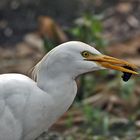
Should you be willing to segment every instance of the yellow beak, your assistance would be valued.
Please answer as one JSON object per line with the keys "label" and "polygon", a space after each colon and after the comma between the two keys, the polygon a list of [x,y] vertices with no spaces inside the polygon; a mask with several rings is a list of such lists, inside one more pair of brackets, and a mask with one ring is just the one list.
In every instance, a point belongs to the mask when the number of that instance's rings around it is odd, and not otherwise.
{"label": "yellow beak", "polygon": [[[104,55],[94,55],[90,54],[85,60],[92,61],[94,61],[99,64],[103,67],[116,70],[128,73],[136,74],[140,74],[137,72],[136,73],[136,69],[137,69],[139,68],[135,65],[123,60],[108,56]],[[125,67],[126,66],[127,66],[131,68],[132,68],[132,70]]]}

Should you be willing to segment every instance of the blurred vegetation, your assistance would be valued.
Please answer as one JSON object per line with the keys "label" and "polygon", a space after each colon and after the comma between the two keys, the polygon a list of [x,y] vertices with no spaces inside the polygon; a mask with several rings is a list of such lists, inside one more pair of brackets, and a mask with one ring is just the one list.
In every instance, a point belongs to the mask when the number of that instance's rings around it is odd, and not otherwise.
{"label": "blurred vegetation", "polygon": [[91,13],[85,13],[84,15],[79,18],[75,21],[75,26],[70,29],[69,30],[72,35],[73,36],[75,40],[79,40],[92,45],[94,43],[95,43],[98,49],[98,50],[105,51],[105,47],[107,46],[107,40],[103,39],[102,34],[103,28],[101,20],[103,18],[102,15],[95,15]]}
{"label": "blurred vegetation", "polygon": [[[132,139],[136,139],[137,137],[135,133],[136,128],[135,123],[137,116],[137,114],[134,118],[134,114],[127,114],[127,118],[123,119],[119,119],[123,110],[122,107],[112,105],[112,110],[115,108],[118,112],[117,116],[115,116],[116,112],[112,111],[112,112],[106,109],[110,103],[109,99],[105,104],[101,103],[102,105],[98,107],[92,105],[84,104],[83,101],[87,98],[93,97],[93,96],[98,94],[98,90],[103,87],[104,96],[108,95],[108,98],[111,98],[110,93],[116,96],[121,100],[123,100],[128,103],[131,102],[134,91],[134,88],[136,84],[134,80],[130,79],[127,83],[122,81],[120,72],[102,70],[102,71],[92,73],[81,76],[80,79],[79,89],[77,99],[74,106],[78,106],[78,110],[83,112],[85,120],[80,126],[77,133],[80,133],[80,135],[86,137],[86,140],[106,140],[110,139],[113,140],[126,139],[130,139],[128,138],[133,132],[136,136],[131,136],[130,140]],[[80,17],[74,22],[73,26],[69,28],[66,32],[71,36],[73,40],[78,40],[90,44],[94,46],[103,53],[107,53],[108,40],[104,39],[102,35],[103,29],[102,21],[103,15],[97,15],[90,13],[86,13]],[[56,41],[51,40],[46,36],[44,39],[44,46],[46,51],[50,51],[53,47],[57,45]],[[73,115],[69,113],[66,123],[67,128],[73,128],[74,124],[74,119],[75,119]],[[78,139],[72,134],[66,136],[66,140],[73,140]],[[122,101],[118,101],[118,105]],[[107,80],[107,84],[105,84],[106,82]],[[85,138],[80,138],[83,139]]]}

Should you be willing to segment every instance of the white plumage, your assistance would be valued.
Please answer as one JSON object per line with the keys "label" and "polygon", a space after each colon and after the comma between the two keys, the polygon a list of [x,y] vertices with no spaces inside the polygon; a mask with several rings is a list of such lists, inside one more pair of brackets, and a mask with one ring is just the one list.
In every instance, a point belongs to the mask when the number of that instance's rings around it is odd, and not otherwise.
{"label": "white plumage", "polygon": [[[94,48],[88,45],[81,42],[72,41],[72,42],[65,43],[55,48],[51,51],[34,67],[33,72],[33,76],[37,82],[34,81],[26,76],[19,74],[4,74],[0,75],[0,140],[34,140],[38,136],[45,130],[46,130],[69,108],[73,101],[76,95],[77,90],[77,86],[75,80],[76,77],[81,74],[92,71],[102,69],[105,67],[109,68],[108,64],[110,64],[112,69],[114,64],[128,64],[133,67],[135,66],[126,62],[110,57],[104,56]],[[126,69],[118,65],[118,70],[129,72],[136,74],[136,72]],[[102,61],[98,61],[101,59],[102,57]]]}

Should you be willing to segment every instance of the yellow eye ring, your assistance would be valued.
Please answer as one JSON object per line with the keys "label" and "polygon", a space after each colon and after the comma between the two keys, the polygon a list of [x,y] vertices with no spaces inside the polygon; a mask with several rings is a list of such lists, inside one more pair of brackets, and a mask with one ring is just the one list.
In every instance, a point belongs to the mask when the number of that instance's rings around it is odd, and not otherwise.
{"label": "yellow eye ring", "polygon": [[86,58],[89,57],[89,52],[85,51],[84,51],[80,54],[82,54],[82,56]]}

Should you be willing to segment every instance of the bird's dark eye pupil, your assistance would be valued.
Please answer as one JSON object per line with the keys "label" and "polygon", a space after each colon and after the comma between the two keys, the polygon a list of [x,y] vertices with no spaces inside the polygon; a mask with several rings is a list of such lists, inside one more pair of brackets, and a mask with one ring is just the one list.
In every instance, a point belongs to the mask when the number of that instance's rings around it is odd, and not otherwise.
{"label": "bird's dark eye pupil", "polygon": [[85,51],[83,52],[82,53],[83,58],[84,57],[88,57],[89,55],[89,53]]}
{"label": "bird's dark eye pupil", "polygon": [[88,55],[85,51],[85,56],[87,56]]}

